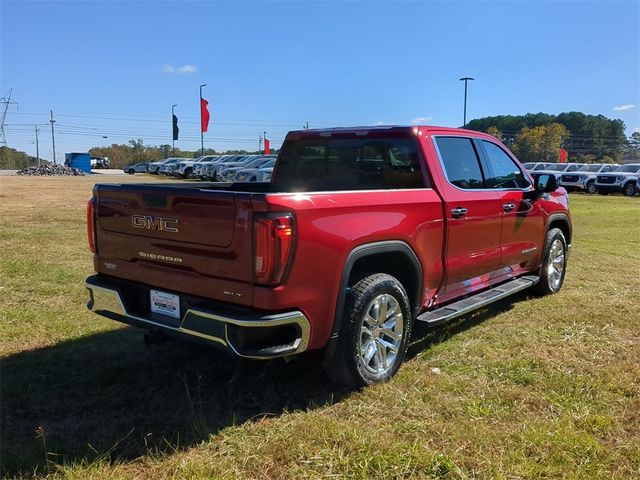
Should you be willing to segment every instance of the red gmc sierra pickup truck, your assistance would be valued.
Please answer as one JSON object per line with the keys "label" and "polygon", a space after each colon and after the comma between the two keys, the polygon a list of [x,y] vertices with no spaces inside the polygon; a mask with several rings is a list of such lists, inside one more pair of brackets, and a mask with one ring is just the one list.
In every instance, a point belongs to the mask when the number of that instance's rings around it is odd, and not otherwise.
{"label": "red gmc sierra pickup truck", "polygon": [[243,357],[265,359],[321,349],[327,371],[336,382],[360,386],[386,380],[398,370],[406,351],[414,321],[437,325],[527,288],[543,295],[558,292],[563,284],[572,235],[567,195],[551,174],[532,178],[507,148],[492,136],[462,129],[423,126],[342,128],[289,132],[279,154],[271,183],[211,183],[179,182],[168,184],[96,185],[87,207],[88,237],[97,273],[86,280],[90,310],[109,318],[160,333],[211,344]]}

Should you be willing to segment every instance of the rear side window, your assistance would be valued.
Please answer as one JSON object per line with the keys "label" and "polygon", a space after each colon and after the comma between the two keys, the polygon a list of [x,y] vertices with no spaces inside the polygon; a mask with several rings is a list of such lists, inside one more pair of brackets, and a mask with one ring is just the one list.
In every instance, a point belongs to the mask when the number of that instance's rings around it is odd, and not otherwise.
{"label": "rear side window", "polygon": [[482,144],[484,148],[491,171],[487,176],[486,180],[487,188],[526,188],[530,186],[529,181],[515,162],[496,144],[483,140]]}
{"label": "rear side window", "polygon": [[477,153],[471,139],[460,137],[436,137],[436,142],[447,178],[450,184],[463,189],[480,189],[485,187]]}
{"label": "rear side window", "polygon": [[368,137],[348,136],[342,135],[338,137],[312,137],[290,140],[284,143],[276,168],[274,184],[303,191],[322,190],[354,190],[424,188],[425,184],[420,168],[417,142],[416,138]]}

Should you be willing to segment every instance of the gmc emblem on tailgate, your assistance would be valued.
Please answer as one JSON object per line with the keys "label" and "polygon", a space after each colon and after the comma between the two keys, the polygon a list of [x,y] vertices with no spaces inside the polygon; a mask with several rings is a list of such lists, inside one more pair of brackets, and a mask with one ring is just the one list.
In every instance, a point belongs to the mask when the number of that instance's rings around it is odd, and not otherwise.
{"label": "gmc emblem on tailgate", "polygon": [[178,222],[178,218],[173,218],[155,217],[147,215],[133,215],[131,218],[132,226],[136,228],[163,231],[173,232],[177,233],[179,231],[177,227]]}

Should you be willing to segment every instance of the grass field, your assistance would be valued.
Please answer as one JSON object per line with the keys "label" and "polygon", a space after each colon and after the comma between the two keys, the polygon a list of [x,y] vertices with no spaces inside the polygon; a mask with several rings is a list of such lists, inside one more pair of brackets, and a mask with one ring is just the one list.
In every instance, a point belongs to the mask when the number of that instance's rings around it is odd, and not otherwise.
{"label": "grass field", "polygon": [[[528,298],[526,293],[435,331],[419,332],[405,365],[391,382],[354,392],[331,386],[314,356],[260,363],[238,361],[209,350],[180,343],[144,346],[141,332],[88,313],[83,280],[93,269],[86,242],[84,210],[94,180],[86,178],[34,178],[0,177],[0,259],[1,456],[3,476],[85,478],[251,478],[264,479],[337,477],[358,478],[540,478],[603,479],[640,477],[640,198],[573,195],[574,243],[565,285],[560,294],[545,298]],[[104,181],[141,181],[128,177]]]}

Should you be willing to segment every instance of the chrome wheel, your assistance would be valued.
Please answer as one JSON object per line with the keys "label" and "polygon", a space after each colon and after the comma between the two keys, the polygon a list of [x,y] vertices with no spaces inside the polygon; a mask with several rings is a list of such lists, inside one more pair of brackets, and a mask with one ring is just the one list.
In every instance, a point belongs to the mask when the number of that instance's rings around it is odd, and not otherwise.
{"label": "chrome wheel", "polygon": [[359,356],[363,366],[370,372],[376,374],[383,374],[390,370],[395,364],[402,340],[404,331],[404,317],[399,303],[394,296],[387,294],[381,294],[374,298],[369,304],[362,319],[360,327]]}
{"label": "chrome wheel", "polygon": [[549,254],[547,268],[547,276],[550,289],[554,291],[558,291],[561,284],[565,266],[565,253],[564,246],[561,240],[556,238],[552,243]]}

